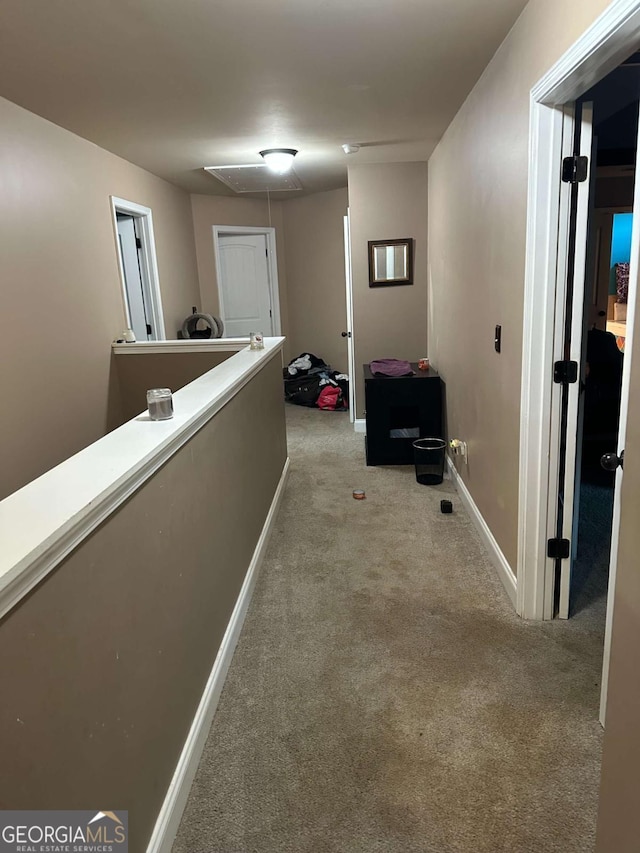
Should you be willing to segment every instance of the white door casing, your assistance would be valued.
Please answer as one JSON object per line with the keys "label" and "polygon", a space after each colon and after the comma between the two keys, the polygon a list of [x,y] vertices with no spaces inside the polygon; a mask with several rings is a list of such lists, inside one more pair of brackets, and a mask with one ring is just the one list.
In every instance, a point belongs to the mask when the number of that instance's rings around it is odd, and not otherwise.
{"label": "white door casing", "polygon": [[258,228],[239,226],[212,226],[220,317],[224,322],[224,337],[247,337],[253,331],[261,331],[266,335],[280,335],[280,316],[275,238],[275,228],[270,227]]}
{"label": "white door casing", "polygon": [[133,216],[136,235],[140,239],[141,248],[138,254],[140,275],[142,279],[142,290],[145,302],[145,315],[152,328],[151,335],[145,336],[142,340],[165,340],[166,337],[156,253],[152,212],[150,208],[138,204],[115,196],[110,196],[111,211],[123,303],[124,320],[126,327],[133,328],[128,303],[127,286],[120,248],[120,240],[117,217],[118,213]]}
{"label": "white door casing", "polygon": [[[564,328],[566,306],[559,307],[556,315],[557,325],[562,327],[556,338],[558,344],[554,356],[554,361],[560,361],[567,357],[581,366],[582,361],[585,287],[591,179],[589,171],[586,180],[576,185],[577,195],[577,206],[575,220],[575,240],[573,278],[573,289],[570,319],[570,351],[566,354]],[[581,382],[579,381],[566,386],[568,397],[565,464],[563,489],[564,499],[564,510],[562,524],[562,537],[573,544],[576,477],[578,458],[578,418]],[[592,167],[592,142],[593,104],[582,104],[579,156],[587,156],[590,170]],[[558,612],[558,616],[565,619],[569,617],[571,575],[573,559],[573,550],[569,557],[561,561],[561,569]],[[566,135],[572,135],[575,123],[573,110],[568,110],[565,123]],[[558,392],[554,394],[553,405],[561,405],[562,385],[556,385]],[[551,505],[549,515],[553,518],[553,504],[557,510],[557,494],[550,493],[549,497]],[[565,195],[572,190],[570,184],[563,184],[563,191]],[[561,287],[559,282],[558,293],[566,293],[566,287]],[[553,536],[555,524],[549,528],[549,538]],[[566,241],[562,238],[559,245],[564,245]],[[567,274],[563,268],[560,274]],[[560,415],[553,415],[555,421]]]}

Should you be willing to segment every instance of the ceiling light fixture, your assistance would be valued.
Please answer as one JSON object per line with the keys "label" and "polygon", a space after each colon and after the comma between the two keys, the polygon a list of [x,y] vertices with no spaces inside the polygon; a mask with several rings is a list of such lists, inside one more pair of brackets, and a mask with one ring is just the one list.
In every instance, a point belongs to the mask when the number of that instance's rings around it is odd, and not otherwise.
{"label": "ceiling light fixture", "polygon": [[263,150],[259,152],[263,158],[268,168],[272,171],[278,174],[285,174],[292,166],[293,160],[298,152],[296,149],[288,148],[274,148]]}
{"label": "ceiling light fixture", "polygon": [[357,153],[360,149],[360,145],[356,144],[345,143],[341,146],[343,150],[346,155]]}

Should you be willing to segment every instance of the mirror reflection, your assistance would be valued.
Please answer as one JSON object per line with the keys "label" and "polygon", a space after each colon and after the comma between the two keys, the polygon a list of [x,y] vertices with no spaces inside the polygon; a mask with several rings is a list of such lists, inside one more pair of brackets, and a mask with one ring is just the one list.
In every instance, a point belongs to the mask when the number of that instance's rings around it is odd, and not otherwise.
{"label": "mirror reflection", "polygon": [[398,240],[376,241],[369,241],[369,286],[383,286],[399,284],[412,284],[412,238]]}
{"label": "mirror reflection", "polygon": [[374,252],[374,265],[375,279],[378,281],[388,281],[407,277],[407,246],[393,246],[389,245],[375,247]]}

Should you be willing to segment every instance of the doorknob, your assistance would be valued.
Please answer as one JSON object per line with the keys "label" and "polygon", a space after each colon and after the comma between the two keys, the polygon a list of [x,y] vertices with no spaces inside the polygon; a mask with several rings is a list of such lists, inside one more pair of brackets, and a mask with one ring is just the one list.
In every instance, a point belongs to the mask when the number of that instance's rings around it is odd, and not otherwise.
{"label": "doorknob", "polygon": [[615,452],[606,453],[600,458],[601,467],[608,471],[614,472],[618,467],[623,468],[624,458],[624,450],[622,450],[619,457]]}
{"label": "doorknob", "polygon": [[344,330],[341,334],[342,337],[345,338],[351,338],[351,332],[345,331]]}

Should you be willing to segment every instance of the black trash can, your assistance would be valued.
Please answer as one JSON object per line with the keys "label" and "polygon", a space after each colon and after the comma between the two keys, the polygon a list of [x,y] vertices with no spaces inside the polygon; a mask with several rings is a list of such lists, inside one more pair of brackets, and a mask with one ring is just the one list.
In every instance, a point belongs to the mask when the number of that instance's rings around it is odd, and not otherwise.
{"label": "black trash can", "polygon": [[416,479],[419,484],[434,485],[442,483],[443,479],[446,447],[446,442],[439,438],[422,438],[413,442]]}

